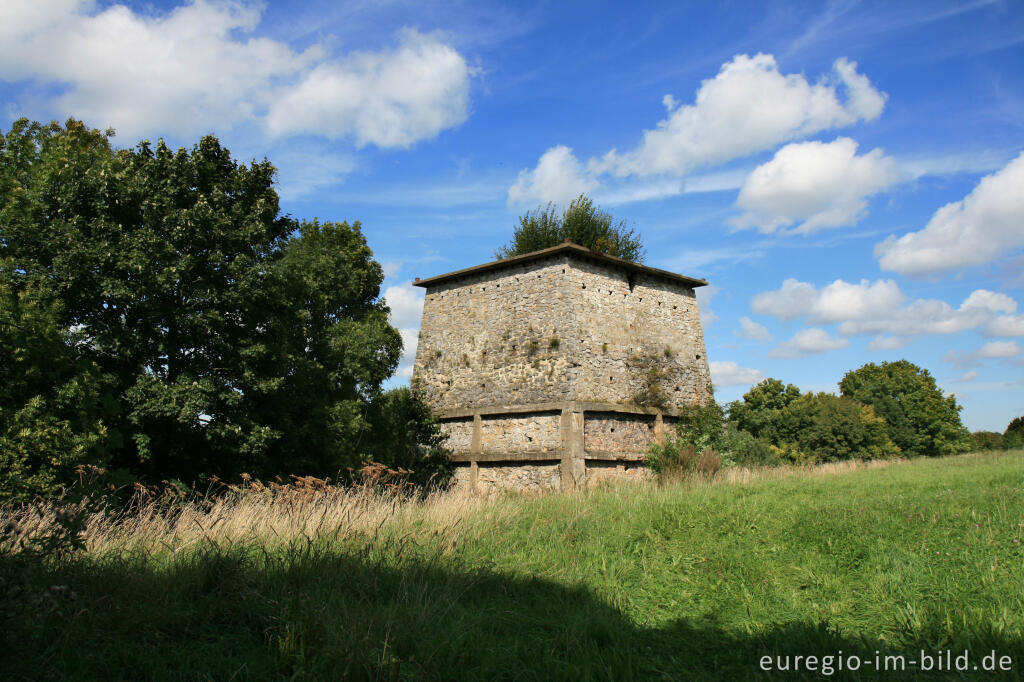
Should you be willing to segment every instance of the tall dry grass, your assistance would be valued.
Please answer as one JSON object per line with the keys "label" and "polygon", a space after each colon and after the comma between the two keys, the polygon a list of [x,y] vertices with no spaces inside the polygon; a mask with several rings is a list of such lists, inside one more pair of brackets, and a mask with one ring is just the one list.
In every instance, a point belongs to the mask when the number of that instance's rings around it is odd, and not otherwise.
{"label": "tall dry grass", "polygon": [[[522,510],[522,501],[538,493],[475,494],[465,489],[436,491],[424,496],[402,485],[387,484],[376,474],[355,486],[336,486],[312,477],[293,477],[292,483],[264,483],[250,480],[212,495],[185,496],[172,489],[158,494],[140,487],[125,507],[117,511],[85,501],[67,505],[59,502],[0,508],[0,549],[14,553],[39,545],[39,540],[71,529],[83,550],[100,556],[112,551],[134,553],[177,553],[202,546],[227,547],[252,542],[270,551],[300,541],[307,543],[333,542],[428,532],[451,539],[500,527]],[[889,466],[897,460],[848,461],[810,466],[785,466],[766,468],[727,467],[710,476],[684,477],[614,483],[603,482],[586,492],[584,496],[613,485],[638,495],[664,488],[740,485],[798,477],[818,477]]]}

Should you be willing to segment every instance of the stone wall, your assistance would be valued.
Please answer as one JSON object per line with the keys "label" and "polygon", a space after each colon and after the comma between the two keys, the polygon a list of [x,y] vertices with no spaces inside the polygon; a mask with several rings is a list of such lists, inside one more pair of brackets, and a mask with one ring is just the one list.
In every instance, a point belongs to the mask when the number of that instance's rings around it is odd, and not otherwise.
{"label": "stone wall", "polygon": [[586,413],[584,424],[584,449],[589,452],[597,451],[608,452],[631,453],[644,452],[654,440],[655,419],[654,415],[640,415],[606,412]]}
{"label": "stone wall", "polygon": [[465,417],[446,420],[440,425],[442,429],[448,436],[446,447],[453,452],[468,452],[472,449],[473,417]]}
{"label": "stone wall", "polygon": [[[536,492],[556,491],[560,488],[559,466],[557,462],[546,462],[516,463],[482,463],[478,465],[475,492],[486,494],[509,490]],[[470,488],[473,468],[469,465],[459,465],[454,470],[454,482],[456,486]]]}
{"label": "stone wall", "polygon": [[506,416],[502,415],[487,415],[482,418],[481,431],[481,449],[486,452],[544,452],[561,448],[560,419],[560,412],[546,412],[544,413],[525,413]]}
{"label": "stone wall", "polygon": [[611,484],[623,481],[638,481],[649,480],[653,475],[651,471],[644,466],[643,462],[590,461],[589,461],[586,470],[586,486],[595,486]]}
{"label": "stone wall", "polygon": [[482,406],[534,404],[572,400],[649,405],[671,409],[707,399],[710,377],[694,290],[683,283],[642,272],[633,272],[573,255],[560,254],[467,275],[427,287],[413,380],[430,405],[439,413]]}
{"label": "stone wall", "polygon": [[642,457],[656,436],[657,411],[671,430],[671,415],[683,406],[709,399],[710,375],[694,287],[699,281],[629,265],[568,245],[540,255],[477,268],[424,281],[426,292],[412,384],[441,418],[457,462],[456,481],[485,491],[503,488],[542,489],[645,476]]}

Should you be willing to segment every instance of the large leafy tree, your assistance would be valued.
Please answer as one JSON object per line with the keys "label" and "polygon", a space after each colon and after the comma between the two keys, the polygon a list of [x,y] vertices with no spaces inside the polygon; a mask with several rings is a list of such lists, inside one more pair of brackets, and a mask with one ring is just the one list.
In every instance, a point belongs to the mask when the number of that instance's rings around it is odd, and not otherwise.
{"label": "large leafy tree", "polygon": [[636,262],[642,262],[644,257],[643,246],[640,236],[627,226],[624,220],[616,222],[611,215],[595,206],[592,200],[580,194],[560,215],[552,203],[528,212],[520,217],[511,242],[494,253],[499,258],[506,258],[555,246],[567,240],[599,252]]}
{"label": "large leafy tree", "polygon": [[73,481],[76,468],[82,465],[104,464],[109,454],[108,435],[103,419],[117,409],[105,391],[104,380],[96,364],[88,359],[82,347],[80,334],[65,328],[59,322],[59,305],[45,284],[20,275],[10,262],[0,262],[0,500],[27,500],[37,494],[53,495]]}
{"label": "large leafy tree", "polygon": [[904,359],[894,362],[870,363],[847,373],[840,383],[841,394],[872,407],[876,415],[885,419],[891,440],[907,455],[941,456],[964,452],[970,448],[970,434],[962,424],[959,413],[962,408],[952,395],[945,396],[929,372]]}
{"label": "large leafy tree", "polygon": [[1003,435],[1002,443],[1003,449],[1011,449],[1024,448],[1024,416],[1020,416],[1013,419],[1008,425]]}
{"label": "large leafy tree", "polygon": [[383,276],[357,224],[301,223],[281,214],[273,184],[275,169],[268,161],[237,164],[213,136],[204,137],[193,149],[172,151],[162,142],[114,151],[109,135],[72,120],[64,126],[21,121],[4,137],[0,154],[0,259],[15,277],[40,283],[54,301],[55,329],[80,335],[75,345],[105,379],[106,390],[119,408],[102,424],[112,463],[154,478],[178,477],[188,481],[203,473],[230,476],[245,470],[260,475],[295,472],[329,475],[359,462],[359,444],[368,427],[364,409],[396,366],[402,343],[379,296]]}

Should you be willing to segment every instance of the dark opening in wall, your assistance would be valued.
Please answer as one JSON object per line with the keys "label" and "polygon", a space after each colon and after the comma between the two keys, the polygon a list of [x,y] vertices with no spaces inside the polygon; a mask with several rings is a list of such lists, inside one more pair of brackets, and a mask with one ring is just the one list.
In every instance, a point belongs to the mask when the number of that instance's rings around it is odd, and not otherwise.
{"label": "dark opening in wall", "polygon": [[635,273],[630,273],[627,277],[628,286],[630,292],[633,292],[635,285],[636,277]]}

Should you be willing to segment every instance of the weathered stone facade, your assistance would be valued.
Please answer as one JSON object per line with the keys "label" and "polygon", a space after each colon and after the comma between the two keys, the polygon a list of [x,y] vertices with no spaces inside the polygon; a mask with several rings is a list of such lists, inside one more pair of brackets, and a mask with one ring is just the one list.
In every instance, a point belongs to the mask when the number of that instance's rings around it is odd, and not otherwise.
{"label": "weathered stone facade", "polygon": [[465,465],[456,477],[477,488],[510,487],[545,487],[552,480],[547,472],[555,465],[561,488],[583,484],[594,468],[593,478],[606,478],[614,471],[643,471],[637,465],[650,442],[661,435],[665,422],[683,405],[705,401],[710,395],[710,376],[694,289],[706,282],[608,257],[569,243],[557,247],[415,282],[427,288],[413,381],[448,429],[455,462]]}

